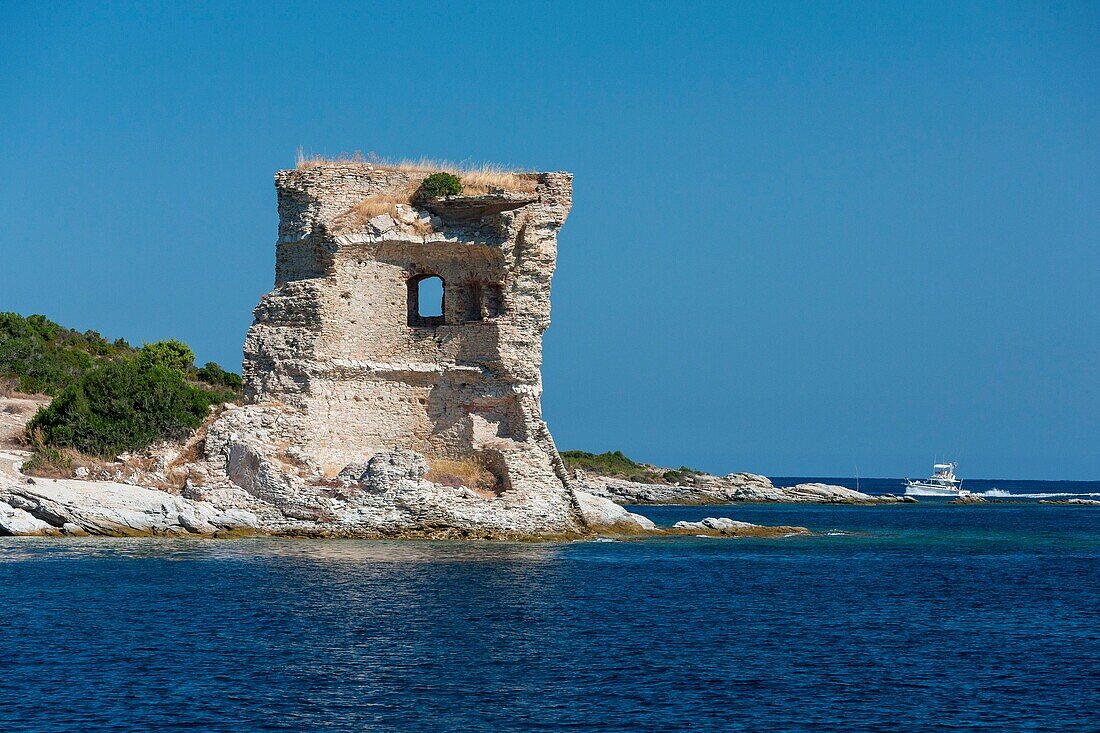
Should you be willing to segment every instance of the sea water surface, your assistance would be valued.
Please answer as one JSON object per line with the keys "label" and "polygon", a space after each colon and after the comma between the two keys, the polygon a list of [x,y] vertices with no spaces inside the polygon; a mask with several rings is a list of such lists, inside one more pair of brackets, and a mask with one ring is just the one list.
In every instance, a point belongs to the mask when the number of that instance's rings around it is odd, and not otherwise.
{"label": "sea water surface", "polygon": [[932,499],[917,505],[866,507],[776,505],[640,508],[660,523],[714,516],[811,527],[817,535],[776,540],[683,538],[622,542],[530,543],[0,538],[0,729],[7,731],[167,730],[238,731],[647,731],[651,730],[794,731],[1100,731],[1100,509],[1015,503],[955,507]]}

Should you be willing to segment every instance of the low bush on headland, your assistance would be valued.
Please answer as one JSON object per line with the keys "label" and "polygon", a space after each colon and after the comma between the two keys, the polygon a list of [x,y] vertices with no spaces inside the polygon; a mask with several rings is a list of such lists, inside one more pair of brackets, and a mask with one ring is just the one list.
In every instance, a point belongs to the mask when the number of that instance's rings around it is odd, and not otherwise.
{"label": "low bush on headland", "polygon": [[243,385],[241,376],[235,373],[224,370],[215,362],[207,362],[203,367],[196,370],[195,375],[200,382],[229,391],[233,399],[227,399],[222,401],[234,401],[238,397]]}
{"label": "low bush on headland", "polygon": [[678,469],[664,469],[648,464],[638,463],[627,457],[621,451],[607,452],[600,454],[574,450],[560,452],[561,457],[568,468],[572,470],[580,469],[593,474],[620,478],[639,483],[662,484],[680,484],[685,483],[702,472],[683,466]]}
{"label": "low bush on headland", "polygon": [[110,457],[121,452],[141,450],[158,440],[171,439],[182,440],[201,424],[211,405],[221,400],[219,393],[189,384],[181,370],[143,362],[139,358],[105,364],[89,372],[65,389],[45,408],[37,413],[28,425],[33,430],[40,430],[45,446],[73,448],[95,456]]}
{"label": "low bush on headland", "polygon": [[82,375],[102,362],[134,357],[138,351],[124,340],[108,341],[95,331],[80,332],[65,328],[40,315],[26,317],[4,311],[0,316],[0,377],[15,381],[15,387],[8,389],[25,393],[55,395]]}
{"label": "low bush on headland", "polygon": [[194,352],[185,344],[175,339],[133,347],[121,339],[111,342],[92,331],[81,333],[64,328],[40,315],[25,317],[12,313],[0,313],[0,378],[10,391],[48,394],[55,398],[29,421],[24,437],[34,453],[24,469],[44,475],[62,475],[93,460],[114,457],[117,453],[139,451],[160,440],[184,439],[206,419],[212,405],[239,400],[242,378],[211,361],[199,369],[194,363]]}
{"label": "low bush on headland", "polygon": [[9,312],[0,312],[0,395],[7,396],[14,392],[55,396],[86,373],[106,363],[135,359],[147,365],[159,365],[180,371],[188,381],[211,385],[227,402],[235,399],[241,388],[240,376],[224,370],[213,361],[198,369],[194,364],[195,354],[186,344],[174,339],[147,344],[139,348],[132,346],[123,339],[109,341],[95,331],[80,332],[63,327],[41,315],[22,316]]}
{"label": "low bush on headland", "polygon": [[194,368],[195,355],[188,345],[174,339],[143,345],[137,355],[138,361],[144,366],[160,366],[186,373]]}

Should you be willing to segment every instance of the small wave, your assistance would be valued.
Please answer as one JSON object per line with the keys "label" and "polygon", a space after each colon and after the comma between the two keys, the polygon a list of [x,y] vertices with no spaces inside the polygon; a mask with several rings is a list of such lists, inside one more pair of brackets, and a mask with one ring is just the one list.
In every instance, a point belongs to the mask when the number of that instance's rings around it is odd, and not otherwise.
{"label": "small wave", "polygon": [[827,536],[846,536],[851,533],[837,530],[829,531],[824,534]]}

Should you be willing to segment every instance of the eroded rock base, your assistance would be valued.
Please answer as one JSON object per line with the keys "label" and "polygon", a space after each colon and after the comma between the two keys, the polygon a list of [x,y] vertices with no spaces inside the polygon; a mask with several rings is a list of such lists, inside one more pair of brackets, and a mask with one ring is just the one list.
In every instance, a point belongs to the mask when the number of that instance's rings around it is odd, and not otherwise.
{"label": "eroded rock base", "polygon": [[368,462],[358,480],[338,480],[319,487],[285,473],[267,459],[238,444],[228,445],[233,473],[250,488],[239,487],[226,475],[217,482],[214,467],[195,465],[195,476],[206,470],[207,485],[188,484],[181,494],[118,482],[36,478],[19,474],[18,465],[29,456],[22,452],[0,452],[0,536],[229,537],[260,535],[272,536],[383,539],[470,539],[559,541],[603,537],[635,539],[681,535],[780,537],[807,531],[801,528],[759,526],[723,518],[660,528],[646,518],[630,512],[606,498],[575,492],[583,523],[558,523],[559,530],[545,530],[553,511],[531,513],[527,501],[517,502],[506,496],[489,501],[467,490],[442,486],[423,479],[423,458],[406,450],[377,455]]}

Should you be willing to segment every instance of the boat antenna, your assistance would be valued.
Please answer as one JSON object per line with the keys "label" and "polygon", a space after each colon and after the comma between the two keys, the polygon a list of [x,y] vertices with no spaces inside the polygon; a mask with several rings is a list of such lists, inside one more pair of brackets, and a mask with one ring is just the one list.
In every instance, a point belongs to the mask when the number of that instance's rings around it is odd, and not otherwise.
{"label": "boat antenna", "polygon": [[855,467],[856,477],[856,485],[857,483],[856,490],[857,492],[860,491],[860,482],[858,465],[857,463]]}

